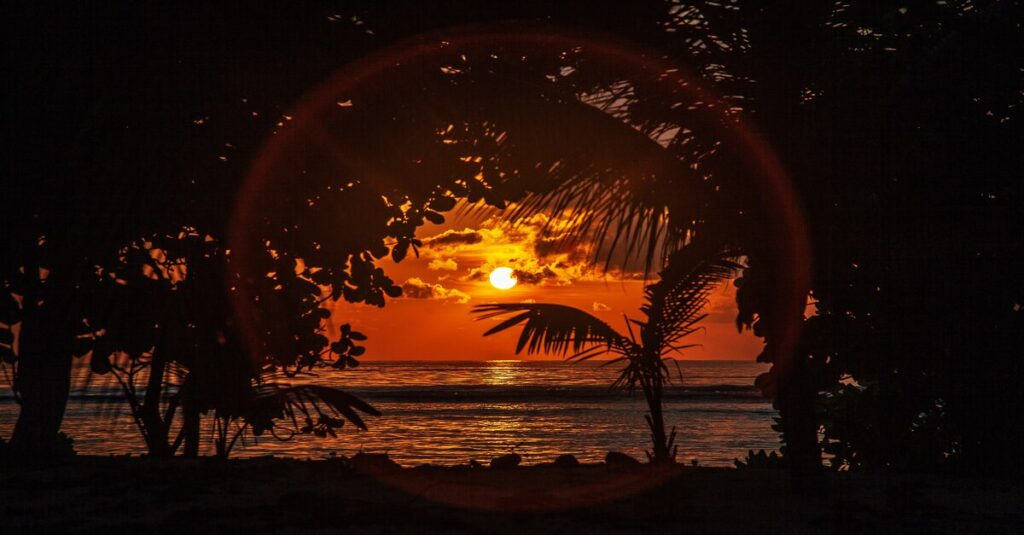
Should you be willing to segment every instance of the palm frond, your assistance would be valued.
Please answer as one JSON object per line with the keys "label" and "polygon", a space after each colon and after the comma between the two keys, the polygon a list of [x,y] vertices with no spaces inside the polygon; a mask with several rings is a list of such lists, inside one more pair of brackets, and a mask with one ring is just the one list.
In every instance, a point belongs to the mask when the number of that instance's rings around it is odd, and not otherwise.
{"label": "palm frond", "polygon": [[622,353],[630,345],[630,341],[601,320],[581,310],[564,305],[528,303],[481,304],[473,308],[473,313],[479,314],[478,321],[517,312],[521,312],[490,329],[483,336],[489,336],[525,322],[516,349],[516,355],[526,349],[528,354],[544,353],[565,355],[571,349],[574,353],[573,358],[587,360],[605,352]]}
{"label": "palm frond", "polygon": [[307,416],[311,415],[310,409],[321,415],[339,416],[363,430],[368,430],[365,422],[357,411],[374,416],[380,416],[381,412],[369,404],[350,394],[335,388],[316,385],[279,385],[272,382],[258,386],[256,394],[256,407],[278,414],[283,413],[293,418],[296,410]]}
{"label": "palm frond", "polygon": [[647,316],[647,322],[642,328],[643,346],[660,348],[677,346],[676,342],[698,330],[697,324],[708,315],[704,311],[709,301],[709,295],[716,285],[729,278],[742,267],[736,260],[736,254],[729,251],[708,251],[706,247],[696,244],[692,244],[670,255],[666,268],[660,274],[660,281],[645,288],[646,303],[640,310]]}
{"label": "palm frond", "polygon": [[[541,213],[561,215],[575,222],[564,235],[567,246],[584,240],[594,245],[592,260],[608,269],[614,261],[643,261],[645,274],[660,266],[656,260],[681,246],[697,221],[702,221],[709,189],[706,171],[690,152],[666,149],[647,132],[624,120],[567,95],[553,103],[547,94],[529,96],[530,89],[503,80],[496,90],[514,93],[518,101],[528,102],[535,113],[524,115],[515,108],[489,108],[481,116],[507,129],[509,139],[502,147],[499,161],[518,175],[527,195],[501,216],[514,224]],[[570,146],[560,141],[566,134],[574,140]]]}

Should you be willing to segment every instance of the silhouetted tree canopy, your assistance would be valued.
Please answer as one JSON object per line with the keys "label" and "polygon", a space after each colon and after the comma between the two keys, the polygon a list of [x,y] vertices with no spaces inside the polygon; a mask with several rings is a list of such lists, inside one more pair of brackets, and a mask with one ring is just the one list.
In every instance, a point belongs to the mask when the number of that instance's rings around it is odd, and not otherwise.
{"label": "silhouetted tree canopy", "polygon": [[[264,365],[291,373],[327,359],[348,364],[350,345],[337,357],[322,332],[324,298],[380,305],[401,292],[376,261],[416,254],[416,229],[425,222],[440,222],[459,199],[511,210],[510,218],[553,207],[577,210],[607,265],[619,250],[653,267],[694,236],[747,256],[737,295],[738,323],[767,341],[760,359],[774,365],[757,383],[779,406],[786,456],[813,470],[823,447],[838,468],[1019,469],[1011,436],[1021,423],[1020,360],[1024,289],[1018,280],[1022,254],[1020,118],[1021,95],[1020,4],[1013,0],[979,2],[688,2],[444,4],[339,2],[314,6],[149,6],[22,5],[11,9],[7,161],[2,198],[0,357],[16,370],[22,413],[13,442],[25,452],[38,451],[58,431],[69,386],[71,355],[92,351],[91,364],[101,373],[113,353],[139,356],[163,346],[180,365],[199,370],[222,350],[245,372],[239,389],[253,396]],[[809,312],[795,359],[783,359],[780,332],[799,313],[780,309],[791,259],[780,256],[783,228],[751,179],[750,156],[730,140],[737,122],[752,123],[776,151],[799,194],[813,251]],[[499,24],[515,29],[558,28],[637,44],[650,61],[627,67],[568,40],[522,50],[442,45],[458,26]],[[315,117],[293,115],[296,101],[341,68],[415,35],[435,47],[421,60],[388,67],[369,84],[355,85]],[[230,243],[233,210],[253,161],[275,137],[291,137],[249,213],[241,243]],[[688,71],[702,91],[666,83],[674,64]],[[161,264],[179,261],[189,269],[179,281]]]}

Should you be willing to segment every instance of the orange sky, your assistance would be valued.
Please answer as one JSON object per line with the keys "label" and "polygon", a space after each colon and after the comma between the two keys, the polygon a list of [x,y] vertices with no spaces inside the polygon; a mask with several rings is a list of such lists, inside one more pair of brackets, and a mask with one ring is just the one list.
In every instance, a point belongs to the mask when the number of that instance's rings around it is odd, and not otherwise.
{"label": "orange sky", "polygon": [[[643,284],[638,274],[615,269],[608,273],[587,264],[588,250],[583,246],[567,246],[557,239],[569,223],[540,214],[514,228],[496,216],[457,217],[451,211],[445,224],[422,227],[418,235],[424,242],[419,259],[411,254],[398,265],[388,260],[380,262],[386,273],[405,289],[403,298],[390,299],[384,308],[338,302],[335,306],[329,336],[336,336],[336,325],[347,322],[369,336],[365,360],[483,360],[516,358],[514,350],[519,328],[485,338],[481,335],[497,320],[476,321],[469,311],[473,304],[532,301],[569,305],[584,309],[625,333],[623,314],[639,319]],[[734,325],[735,308],[733,284],[727,283],[714,291],[708,317],[702,322],[707,331],[694,334],[690,343],[702,344],[677,357],[683,359],[751,360],[760,352],[761,340],[748,333],[738,334]],[[515,269],[520,283],[510,290],[497,290],[486,278],[494,268],[504,266]],[[540,359],[559,357],[541,355],[523,356],[519,358]]]}

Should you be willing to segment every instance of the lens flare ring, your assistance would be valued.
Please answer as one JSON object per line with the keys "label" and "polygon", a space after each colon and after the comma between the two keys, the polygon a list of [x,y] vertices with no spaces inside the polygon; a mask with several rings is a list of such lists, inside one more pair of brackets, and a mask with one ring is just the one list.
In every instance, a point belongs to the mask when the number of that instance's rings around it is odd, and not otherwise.
{"label": "lens flare ring", "polygon": [[[289,125],[269,137],[254,160],[234,205],[228,235],[232,252],[232,268],[245,278],[247,266],[260,265],[252,260],[264,253],[262,240],[252,232],[261,216],[258,208],[261,197],[273,194],[275,183],[292,177],[293,153],[315,147],[321,149],[330,142],[317,116],[348,101],[337,100],[358,87],[370,87],[394,65],[429,61],[449,47],[469,50],[482,47],[583,47],[627,71],[660,72],[666,89],[694,97],[712,94],[688,71],[664,60],[662,55],[606,35],[584,34],[546,26],[496,25],[451,29],[413,38],[372,54],[345,67],[301,98],[289,115],[295,118]],[[724,117],[718,108],[703,111],[731,127],[722,130],[725,143],[733,143],[749,160],[743,164],[778,229],[780,252],[775,256],[786,264],[775,271],[782,276],[775,287],[780,296],[775,302],[787,318],[778,347],[783,360],[794,354],[809,286],[811,258],[808,235],[798,197],[781,162],[767,140],[745,120],[734,116]],[[597,494],[578,487],[552,490],[557,499],[516,502],[478,495],[474,488],[448,490],[443,493],[430,493],[429,498],[459,506],[511,510],[546,510],[589,505],[647,489],[675,473],[672,469],[637,477],[610,478]],[[251,298],[243,284],[232,295],[235,316],[251,355],[258,356],[260,331],[249,305]],[[416,475],[380,474],[381,479],[411,493],[421,494]],[[343,154],[371,173],[372,162],[359,162],[359,154]],[[330,158],[341,158],[342,152],[331,149]],[[501,282],[514,281],[511,274]]]}

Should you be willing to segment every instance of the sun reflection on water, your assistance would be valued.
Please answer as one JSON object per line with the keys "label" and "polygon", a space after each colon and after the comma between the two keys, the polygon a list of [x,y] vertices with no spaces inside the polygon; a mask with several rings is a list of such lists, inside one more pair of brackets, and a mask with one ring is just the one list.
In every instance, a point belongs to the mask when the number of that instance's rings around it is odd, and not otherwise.
{"label": "sun reflection on water", "polygon": [[[351,455],[358,451],[388,454],[402,465],[437,464],[464,465],[471,459],[486,463],[490,458],[513,451],[523,456],[524,465],[551,461],[559,455],[570,452],[584,462],[600,462],[608,450],[621,451],[642,459],[650,437],[643,416],[647,408],[640,397],[608,394],[607,387],[614,378],[615,369],[592,364],[569,366],[563,363],[531,360],[497,360],[481,362],[369,362],[354,371],[325,372],[316,379],[322,384],[339,386],[371,403],[385,415],[368,421],[369,431],[357,431],[348,425],[337,439],[317,440],[307,436],[284,442],[265,437],[245,437],[232,455],[238,457],[273,455],[301,458],[324,458],[331,454]],[[679,426],[680,459],[699,459],[701,466],[727,466],[750,450],[777,448],[778,439],[771,427],[775,411],[755,392],[718,393],[719,387],[727,391],[731,385],[750,385],[768,366],[754,363],[687,362],[683,365],[688,387],[714,387],[687,395],[675,395],[666,402],[666,421]],[[142,454],[146,448],[124,402],[116,402],[117,390],[97,377],[87,383],[88,365],[75,368],[74,389],[62,429],[73,437],[80,455]],[[18,415],[17,404],[0,387],[0,436],[12,429]],[[201,454],[211,455],[214,448],[204,433]]]}
{"label": "sun reflection on water", "polygon": [[521,384],[521,378],[524,368],[524,362],[520,360],[491,360],[486,362],[485,374],[483,378],[483,384],[494,386],[511,386]]}

